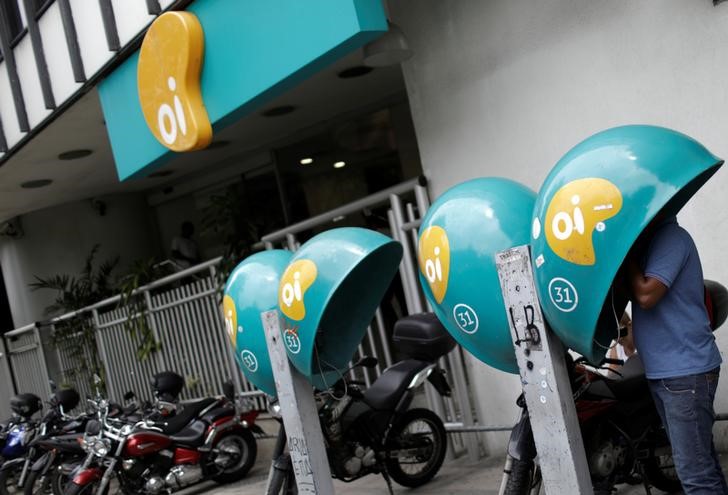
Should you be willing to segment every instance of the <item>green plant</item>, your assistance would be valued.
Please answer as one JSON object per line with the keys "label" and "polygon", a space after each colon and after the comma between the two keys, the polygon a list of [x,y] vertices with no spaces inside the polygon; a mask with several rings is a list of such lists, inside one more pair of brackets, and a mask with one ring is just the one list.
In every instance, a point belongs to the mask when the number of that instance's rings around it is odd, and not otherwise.
{"label": "green plant", "polygon": [[[95,261],[99,248],[98,243],[91,250],[80,273],[76,275],[64,274],[44,278],[35,276],[35,282],[30,284],[31,289],[36,290],[46,289],[56,291],[56,296],[53,303],[46,310],[46,315],[56,315],[76,311],[114,295],[114,286],[111,276],[119,261],[118,257],[108,259],[96,267]],[[94,326],[88,314],[80,314],[56,323],[52,338],[55,346],[63,351],[78,364],[75,370],[66,370],[69,379],[81,376],[88,380],[95,373],[104,376],[96,345]]]}
{"label": "green plant", "polygon": [[253,246],[259,238],[256,226],[242,214],[241,201],[238,193],[234,186],[226,189],[224,193],[211,196],[208,204],[203,211],[202,231],[204,235],[214,236],[222,240],[225,247],[222,256],[222,260],[217,273],[217,284],[221,296],[223,287],[228,276],[235,266],[244,258],[253,252]]}
{"label": "green plant", "polygon": [[168,274],[153,258],[145,260],[137,260],[133,263],[129,272],[126,276],[120,279],[119,286],[121,297],[119,306],[126,309],[128,317],[124,324],[125,329],[136,343],[136,353],[139,360],[143,360],[161,349],[161,343],[157,340],[149,322],[147,306],[144,294],[134,293],[140,288]]}

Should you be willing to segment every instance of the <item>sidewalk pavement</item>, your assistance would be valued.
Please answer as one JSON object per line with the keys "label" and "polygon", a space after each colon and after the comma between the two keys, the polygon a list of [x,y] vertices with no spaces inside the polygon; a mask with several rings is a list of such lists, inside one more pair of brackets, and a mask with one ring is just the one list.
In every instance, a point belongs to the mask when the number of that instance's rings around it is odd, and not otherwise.
{"label": "sidewalk pavement", "polygon": [[[447,461],[433,481],[426,485],[417,489],[409,489],[394,485],[395,495],[497,495],[500,486],[503,466],[505,459],[504,455],[486,457],[475,463],[463,458]],[[178,493],[178,495],[260,495],[264,493],[271,460],[274,439],[264,439],[259,441],[257,461],[247,478],[235,484],[220,486],[210,482],[196,486]],[[382,476],[370,475],[351,483],[334,482],[336,495],[388,495],[386,484]],[[620,485],[616,493],[620,495],[639,495],[645,493],[643,486]],[[721,455],[721,461],[724,471],[728,473],[728,455]],[[653,495],[661,494],[660,490],[652,489]]]}

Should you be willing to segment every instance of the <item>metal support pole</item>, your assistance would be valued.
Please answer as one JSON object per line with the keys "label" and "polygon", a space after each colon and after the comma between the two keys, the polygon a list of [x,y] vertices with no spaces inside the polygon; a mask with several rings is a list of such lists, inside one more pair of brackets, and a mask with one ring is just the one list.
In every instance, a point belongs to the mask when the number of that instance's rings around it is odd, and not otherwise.
{"label": "metal support pole", "polygon": [[116,391],[113,385],[113,381],[110,375],[108,365],[108,359],[105,346],[101,335],[99,314],[98,309],[94,308],[92,311],[92,318],[95,329],[94,333],[101,361],[104,371],[104,378],[108,397],[115,398],[120,401],[120,396],[116,395]]}
{"label": "metal support pole", "polygon": [[324,495],[331,495],[335,493],[319,418],[311,384],[289,362],[281,337],[281,323],[278,311],[272,310],[261,314],[277,392],[287,438],[288,447],[297,484],[299,494]]}
{"label": "metal support pole", "polygon": [[290,251],[294,252],[300,247],[298,243],[294,234],[286,234],[286,241],[287,247]]}
{"label": "metal support pole", "polygon": [[550,330],[546,328],[536,291],[528,246],[519,246],[496,254],[495,258],[521,379],[547,495],[571,494],[592,495],[593,489],[565,360],[563,345]]}

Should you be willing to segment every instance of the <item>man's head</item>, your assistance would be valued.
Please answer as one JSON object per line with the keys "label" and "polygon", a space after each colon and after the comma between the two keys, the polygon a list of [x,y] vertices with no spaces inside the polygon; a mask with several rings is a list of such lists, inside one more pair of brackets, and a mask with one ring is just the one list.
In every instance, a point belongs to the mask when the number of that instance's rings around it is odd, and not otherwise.
{"label": "man's head", "polygon": [[184,221],[181,226],[181,233],[182,237],[190,239],[194,233],[194,225],[189,221]]}

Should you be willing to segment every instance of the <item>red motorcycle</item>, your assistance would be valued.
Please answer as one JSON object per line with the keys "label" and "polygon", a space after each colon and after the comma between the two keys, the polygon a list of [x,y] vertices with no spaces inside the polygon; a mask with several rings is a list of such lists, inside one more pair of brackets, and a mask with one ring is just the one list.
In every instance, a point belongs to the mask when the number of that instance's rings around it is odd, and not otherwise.
{"label": "red motorcycle", "polygon": [[125,424],[103,414],[100,422],[90,424],[85,445],[88,457],[64,492],[67,495],[89,495],[106,493],[113,482],[123,494],[151,494],[170,493],[201,481],[211,479],[219,483],[229,483],[243,478],[254,464],[257,452],[256,441],[252,433],[258,413],[254,410],[238,415],[230,400],[224,397],[206,399],[188,404],[172,418],[162,421],[141,421],[133,425]]}

